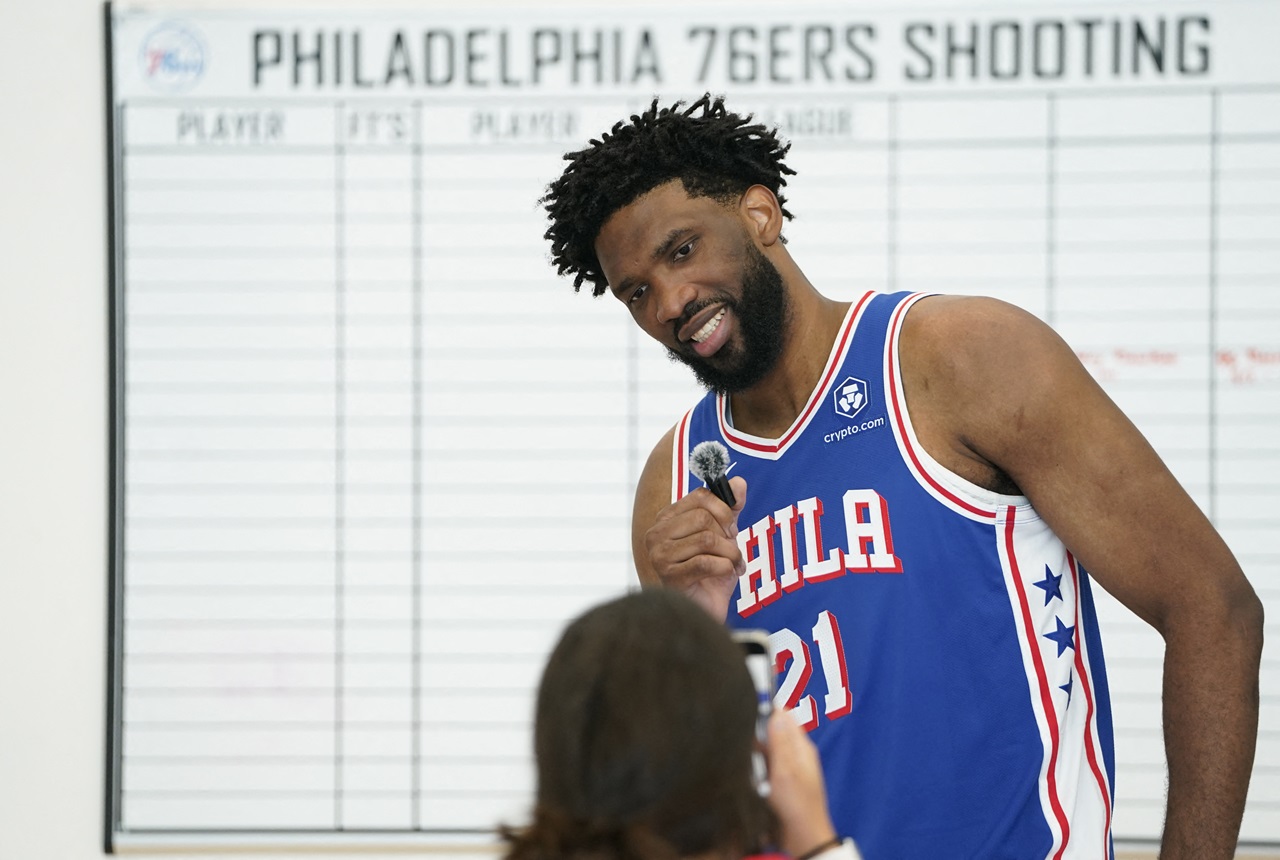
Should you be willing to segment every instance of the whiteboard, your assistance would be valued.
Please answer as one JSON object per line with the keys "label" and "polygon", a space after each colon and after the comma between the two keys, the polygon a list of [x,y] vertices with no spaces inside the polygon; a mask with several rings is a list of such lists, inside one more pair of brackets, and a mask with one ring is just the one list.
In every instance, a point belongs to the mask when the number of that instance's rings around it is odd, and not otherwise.
{"label": "whiteboard", "polygon": [[[578,295],[550,269],[537,200],[568,152],[661,94],[664,102],[720,91],[792,140],[789,247],[812,281],[834,298],[905,289],[991,295],[1019,304],[1054,325],[1155,446],[1235,550],[1273,619],[1280,618],[1280,326],[1280,7],[1265,2],[992,4],[971,8],[825,2],[776,8],[675,5],[250,10],[123,4],[108,7],[111,78],[113,457],[109,847],[220,842],[406,844],[491,840],[495,825],[523,821],[532,793],[529,723],[540,665],[566,619],[633,586],[628,527],[633,484],[650,447],[700,393],[611,301]],[[1115,834],[1124,841],[1159,837],[1165,775],[1159,728],[1160,638],[1104,594],[1100,611],[1114,702],[1118,765]],[[1280,669],[1274,620],[1264,658],[1257,762],[1242,839],[1280,844]]]}

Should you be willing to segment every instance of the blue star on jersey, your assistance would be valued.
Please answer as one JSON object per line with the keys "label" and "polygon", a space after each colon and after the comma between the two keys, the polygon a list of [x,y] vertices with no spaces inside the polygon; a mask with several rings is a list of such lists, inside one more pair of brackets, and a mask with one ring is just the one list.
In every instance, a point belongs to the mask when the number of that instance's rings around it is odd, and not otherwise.
{"label": "blue star on jersey", "polygon": [[1048,605],[1052,599],[1056,598],[1062,601],[1061,582],[1063,575],[1054,575],[1047,564],[1045,568],[1046,579],[1032,583],[1045,591],[1045,600],[1044,605]]}
{"label": "blue star on jersey", "polygon": [[1067,699],[1069,704],[1070,702],[1073,686],[1073,674],[1069,674],[1069,677],[1067,683],[1059,686],[1059,688],[1067,693]]}
{"label": "blue star on jersey", "polygon": [[1051,633],[1043,634],[1045,638],[1049,639],[1057,644],[1058,648],[1057,656],[1061,657],[1067,648],[1075,649],[1074,638],[1075,626],[1065,626],[1060,618],[1055,617],[1055,622],[1057,626],[1057,630]]}

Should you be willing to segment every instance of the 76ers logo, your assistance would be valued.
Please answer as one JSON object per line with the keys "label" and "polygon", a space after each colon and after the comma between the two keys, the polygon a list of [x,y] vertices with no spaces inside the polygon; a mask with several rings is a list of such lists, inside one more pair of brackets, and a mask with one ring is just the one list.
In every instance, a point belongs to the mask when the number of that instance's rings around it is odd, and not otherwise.
{"label": "76ers logo", "polygon": [[154,30],[147,36],[139,53],[139,61],[143,78],[156,90],[167,93],[182,93],[193,87],[200,79],[205,71],[206,53],[203,41],[193,30],[174,24],[165,24]]}
{"label": "76ers logo", "polygon": [[868,384],[863,380],[852,377],[848,377],[835,387],[833,395],[834,399],[835,411],[842,416],[849,418],[855,417],[869,402]]}

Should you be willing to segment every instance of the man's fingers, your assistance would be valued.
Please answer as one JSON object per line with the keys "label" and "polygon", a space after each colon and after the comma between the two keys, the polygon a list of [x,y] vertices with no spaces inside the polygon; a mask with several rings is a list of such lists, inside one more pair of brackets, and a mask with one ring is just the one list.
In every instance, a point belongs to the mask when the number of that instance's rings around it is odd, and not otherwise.
{"label": "man's fingers", "polygon": [[722,557],[708,556],[700,556],[683,562],[673,564],[667,568],[668,574],[663,580],[665,586],[684,589],[702,582],[719,579],[732,580],[736,582],[737,572],[731,561]]}
{"label": "man's fingers", "polygon": [[742,477],[734,477],[729,479],[730,486],[733,491],[736,504],[731,508],[736,522],[736,516],[742,509],[745,503],[747,492],[747,482]]}
{"label": "man's fingers", "polygon": [[644,533],[643,542],[650,565],[661,581],[667,586],[688,587],[708,578],[734,579],[745,572],[746,566],[738,541],[737,516],[745,499],[746,483],[741,477],[731,480],[737,503],[732,509],[706,488],[698,488],[660,511],[653,525]]}
{"label": "man's fingers", "polygon": [[729,480],[736,504],[731,508],[704,486],[700,486],[658,513],[657,521],[671,520],[696,511],[704,511],[714,518],[726,535],[733,537],[737,537],[737,515],[746,502],[746,481],[737,476]]}
{"label": "man's fingers", "polygon": [[669,536],[679,538],[703,529],[715,529],[732,539],[737,537],[737,511],[730,508],[706,488],[698,488],[661,511],[656,518],[655,527],[664,526]]}
{"label": "man's fingers", "polygon": [[649,555],[658,570],[669,570],[679,565],[690,566],[688,570],[698,572],[705,565],[710,575],[737,573],[741,556],[737,543],[716,531],[701,529],[679,538],[674,538],[669,534],[650,534]]}

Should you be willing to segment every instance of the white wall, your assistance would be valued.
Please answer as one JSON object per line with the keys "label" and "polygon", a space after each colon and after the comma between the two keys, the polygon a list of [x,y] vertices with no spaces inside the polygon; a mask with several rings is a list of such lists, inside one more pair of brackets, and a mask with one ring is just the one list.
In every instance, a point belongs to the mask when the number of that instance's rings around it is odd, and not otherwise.
{"label": "white wall", "polygon": [[6,0],[0,5],[0,79],[3,83],[3,130],[0,137],[0,401],[0,608],[0,858],[88,858],[100,852],[103,788],[106,599],[107,385],[105,149],[101,7],[92,0],[28,3]]}
{"label": "white wall", "polygon": [[99,0],[0,0],[0,405],[0,858],[7,860],[82,860],[101,856],[103,842],[107,589],[108,410],[106,157],[103,8]]}

